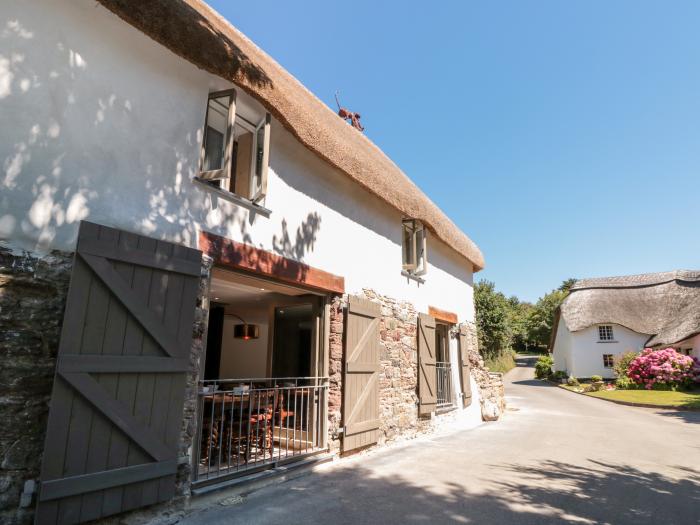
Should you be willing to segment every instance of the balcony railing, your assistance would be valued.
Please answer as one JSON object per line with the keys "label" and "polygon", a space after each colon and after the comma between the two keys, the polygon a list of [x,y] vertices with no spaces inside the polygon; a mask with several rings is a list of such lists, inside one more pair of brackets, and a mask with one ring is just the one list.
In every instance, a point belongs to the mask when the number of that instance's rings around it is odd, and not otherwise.
{"label": "balcony railing", "polygon": [[254,378],[201,381],[198,395],[200,417],[199,422],[196,480],[200,481],[227,476],[252,469],[272,465],[321,451],[324,443],[325,413],[328,385],[328,377],[291,377],[287,378]]}
{"label": "balcony railing", "polygon": [[437,408],[443,408],[453,405],[452,373],[450,362],[442,362],[438,361],[436,364],[436,386]]}

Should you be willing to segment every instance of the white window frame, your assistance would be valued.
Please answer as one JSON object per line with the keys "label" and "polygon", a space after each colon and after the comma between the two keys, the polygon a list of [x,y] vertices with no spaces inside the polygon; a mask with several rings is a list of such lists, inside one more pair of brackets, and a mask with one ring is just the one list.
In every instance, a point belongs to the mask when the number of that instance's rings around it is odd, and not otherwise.
{"label": "white window frame", "polygon": [[[208,94],[203,137],[201,146],[199,167],[197,179],[207,182],[226,180],[230,180],[232,175],[233,149],[235,138],[235,124],[239,125],[253,134],[253,138],[251,142],[251,159],[249,176],[249,187],[251,192],[256,191],[250,198],[242,196],[230,191],[229,187],[223,188],[216,188],[220,191],[234,196],[236,201],[245,201],[258,205],[266,197],[267,191],[270,139],[271,115],[267,112],[257,125],[251,123],[241,116],[236,123],[236,89],[231,89],[222,91],[212,92]],[[207,122],[210,100],[224,97],[229,96],[229,105],[224,150],[224,155],[222,168],[214,170],[202,171],[205,162]],[[261,163],[260,184],[253,186],[257,176],[257,148],[258,134],[261,129],[263,130],[263,147]]]}
{"label": "white window frame", "polygon": [[[604,368],[613,368],[614,366],[614,358],[613,354],[603,354],[603,364]],[[607,359],[606,359],[609,355],[610,360],[610,364],[606,364]]]}
{"label": "white window frame", "polygon": [[598,342],[614,342],[614,335],[613,326],[608,324],[609,325],[598,325]]}
{"label": "white window frame", "polygon": [[[427,250],[427,230],[421,221],[405,217],[402,221],[402,271],[413,276],[421,276],[426,274],[428,265]],[[407,245],[407,232],[409,237],[408,241],[409,245]]]}

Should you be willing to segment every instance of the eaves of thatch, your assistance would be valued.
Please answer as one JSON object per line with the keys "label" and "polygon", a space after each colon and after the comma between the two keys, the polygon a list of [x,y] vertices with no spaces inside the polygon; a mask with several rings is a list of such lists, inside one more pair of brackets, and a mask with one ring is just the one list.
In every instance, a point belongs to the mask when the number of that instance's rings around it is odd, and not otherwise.
{"label": "eaves of thatch", "polygon": [[484,268],[484,258],[476,244],[464,233],[372,142],[363,134],[346,123],[275,61],[205,3],[197,0],[97,0],[105,7],[131,25],[176,54],[204,70],[234,83],[263,104],[270,113],[305,146],[333,166],[407,216],[421,220],[435,236],[469,261],[476,272]]}
{"label": "eaves of thatch", "polygon": [[650,335],[647,346],[670,345],[683,341],[700,333],[700,271],[678,271],[615,277],[578,280],[561,306],[559,315],[572,333],[594,325],[610,323],[624,326],[638,333]]}

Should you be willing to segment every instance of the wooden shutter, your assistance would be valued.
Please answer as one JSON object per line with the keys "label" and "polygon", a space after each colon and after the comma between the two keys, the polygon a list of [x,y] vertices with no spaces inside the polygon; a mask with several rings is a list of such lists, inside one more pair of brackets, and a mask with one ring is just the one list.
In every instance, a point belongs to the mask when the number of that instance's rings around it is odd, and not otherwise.
{"label": "wooden shutter", "polygon": [[436,409],[436,358],[435,345],[436,341],[435,332],[435,319],[431,316],[426,314],[420,313],[418,319],[418,385],[419,407],[419,415],[423,416],[428,415]]}
{"label": "wooden shutter", "polygon": [[463,406],[465,407],[470,406],[472,401],[471,386],[470,364],[469,357],[469,350],[467,338],[467,332],[466,327],[462,326],[459,333],[460,365],[461,384],[463,396]]}
{"label": "wooden shutter", "polygon": [[343,453],[373,444],[378,441],[379,416],[379,355],[380,345],[379,326],[381,310],[379,305],[361,297],[350,296],[346,321],[346,341],[343,383],[344,387],[343,420],[345,427],[343,441]]}
{"label": "wooden shutter", "polygon": [[170,499],[174,494],[186,375],[188,369],[194,314],[201,270],[201,251],[89,223],[82,222],[80,228],[63,324],[46,434],[36,520],[38,524],[64,524],[84,522]]}

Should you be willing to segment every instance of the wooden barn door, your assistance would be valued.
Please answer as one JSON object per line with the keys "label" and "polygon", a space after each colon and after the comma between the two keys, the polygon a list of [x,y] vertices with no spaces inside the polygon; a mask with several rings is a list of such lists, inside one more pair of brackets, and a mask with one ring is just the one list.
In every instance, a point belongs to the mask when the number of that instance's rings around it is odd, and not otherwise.
{"label": "wooden barn door", "polygon": [[460,372],[463,400],[463,407],[467,407],[471,405],[472,401],[471,384],[470,365],[467,338],[467,329],[463,326],[460,327],[459,338],[460,366]]}
{"label": "wooden barn door", "polygon": [[418,320],[418,381],[419,415],[425,416],[429,415],[436,410],[437,397],[436,384],[436,337],[435,332],[436,328],[435,319],[431,316],[420,312]]}
{"label": "wooden barn door", "polygon": [[342,448],[344,452],[368,446],[378,441],[379,418],[379,363],[380,343],[379,326],[381,310],[379,305],[363,298],[350,295],[346,323],[346,341],[343,383],[344,387],[343,417],[344,429]]}
{"label": "wooden barn door", "polygon": [[193,319],[200,276],[201,252],[196,250],[89,223],[84,221],[80,227],[78,242],[64,319],[49,414],[36,519],[37,524],[80,523],[171,499],[174,493],[186,374],[191,346]]}

